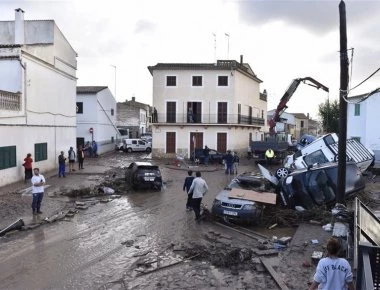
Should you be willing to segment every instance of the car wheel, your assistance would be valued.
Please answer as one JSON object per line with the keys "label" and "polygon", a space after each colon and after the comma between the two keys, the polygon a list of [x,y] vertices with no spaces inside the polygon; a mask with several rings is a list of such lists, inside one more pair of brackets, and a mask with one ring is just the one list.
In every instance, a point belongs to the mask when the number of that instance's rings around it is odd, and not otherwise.
{"label": "car wheel", "polygon": [[132,153],[132,148],[128,148],[127,151],[128,153]]}
{"label": "car wheel", "polygon": [[276,177],[279,179],[286,178],[289,174],[289,170],[287,168],[283,167],[282,167],[276,170]]}
{"label": "car wheel", "polygon": [[146,152],[149,153],[151,152],[151,148],[149,146],[147,149],[146,147]]}

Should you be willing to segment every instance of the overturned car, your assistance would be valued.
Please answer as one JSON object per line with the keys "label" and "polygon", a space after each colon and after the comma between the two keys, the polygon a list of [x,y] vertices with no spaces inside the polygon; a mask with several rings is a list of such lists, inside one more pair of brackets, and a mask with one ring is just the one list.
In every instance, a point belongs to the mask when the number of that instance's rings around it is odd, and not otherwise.
{"label": "overturned car", "polygon": [[[277,190],[282,204],[287,207],[293,208],[296,206],[301,206],[306,209],[310,209],[317,206],[333,204],[336,200],[338,177],[338,165],[337,161],[332,163],[327,163],[295,171],[291,173],[285,178],[281,180]],[[360,170],[355,162],[347,162],[346,167],[346,174],[345,195],[347,197],[365,188],[365,183]]]}

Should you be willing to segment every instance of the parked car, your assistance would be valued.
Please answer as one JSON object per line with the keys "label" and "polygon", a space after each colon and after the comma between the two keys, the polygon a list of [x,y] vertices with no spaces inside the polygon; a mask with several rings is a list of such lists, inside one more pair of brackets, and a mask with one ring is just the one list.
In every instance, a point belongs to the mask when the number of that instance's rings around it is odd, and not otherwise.
{"label": "parked car", "polygon": [[212,214],[217,217],[230,220],[246,223],[255,223],[259,222],[263,209],[263,205],[249,200],[230,198],[229,195],[231,189],[235,188],[248,190],[263,191],[267,190],[269,187],[269,183],[260,175],[249,173],[244,173],[234,178],[215,198],[212,208]]}
{"label": "parked car", "polygon": [[[223,159],[225,155],[226,154],[217,151],[213,149],[210,149],[209,154],[209,163],[217,163],[221,164],[223,163]],[[200,164],[204,164],[204,157],[203,148],[196,148],[191,154],[190,159],[191,161],[198,160]]]}
{"label": "parked car", "polygon": [[123,143],[123,149],[124,151],[129,153],[134,152],[151,152],[152,148],[152,144],[151,143],[141,139],[124,139]]}
{"label": "parked car", "polygon": [[[337,161],[332,163],[327,163],[303,169],[296,170],[280,181],[279,193],[280,199],[285,206],[292,208],[296,206],[301,206],[306,209],[310,209],[314,207],[326,204],[328,205],[335,203],[338,189],[338,165]],[[345,196],[347,197],[365,188],[365,183],[361,173],[356,163],[351,161],[346,163],[346,173]]]}
{"label": "parked car", "polygon": [[133,162],[127,167],[125,175],[126,181],[130,183],[133,189],[150,188],[158,190],[161,190],[162,186],[162,178],[160,170],[158,166],[154,165],[149,162]]}

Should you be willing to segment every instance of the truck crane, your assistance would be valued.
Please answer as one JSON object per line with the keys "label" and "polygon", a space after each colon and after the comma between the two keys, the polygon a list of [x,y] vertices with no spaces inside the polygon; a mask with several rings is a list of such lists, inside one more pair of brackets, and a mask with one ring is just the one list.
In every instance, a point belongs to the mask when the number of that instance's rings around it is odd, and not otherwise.
{"label": "truck crane", "polygon": [[284,133],[276,133],[275,128],[278,121],[279,123],[281,114],[287,109],[287,104],[297,89],[301,82],[314,87],[318,89],[322,89],[327,92],[329,92],[329,88],[328,88],[317,81],[310,77],[303,78],[298,78],[293,80],[283,96],[280,101],[272,117],[269,121],[269,133],[264,134],[264,141],[250,141],[250,148],[252,155],[256,157],[256,161],[265,160],[265,153],[268,148],[270,148],[275,152],[276,160],[281,161],[287,154],[289,146],[290,145]]}
{"label": "truck crane", "polygon": [[[281,99],[272,117],[269,121],[269,130],[270,134],[275,132],[276,123],[280,121],[280,117],[283,112],[287,109],[287,104],[290,99],[298,87],[301,82],[303,82],[308,85],[312,86],[318,89],[322,89],[327,92],[329,92],[329,88],[328,88],[320,83],[314,79],[310,77],[306,77],[304,78],[300,78],[294,79],[285,93]],[[312,83],[310,84],[305,82],[308,81]]]}

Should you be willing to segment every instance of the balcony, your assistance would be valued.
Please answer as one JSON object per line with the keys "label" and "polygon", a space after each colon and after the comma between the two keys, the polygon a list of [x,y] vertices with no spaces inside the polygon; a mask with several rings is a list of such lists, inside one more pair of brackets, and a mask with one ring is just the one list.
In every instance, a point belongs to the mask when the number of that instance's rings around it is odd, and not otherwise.
{"label": "balcony", "polygon": [[157,114],[157,118],[155,120],[155,116],[152,116],[152,123],[163,124],[168,125],[172,124],[179,125],[217,125],[243,125],[264,126],[264,119],[245,115],[235,114],[182,114],[174,114],[167,113],[169,114]]}
{"label": "balcony", "polygon": [[0,90],[0,110],[20,111],[21,109],[21,94],[13,93],[5,91]]}

